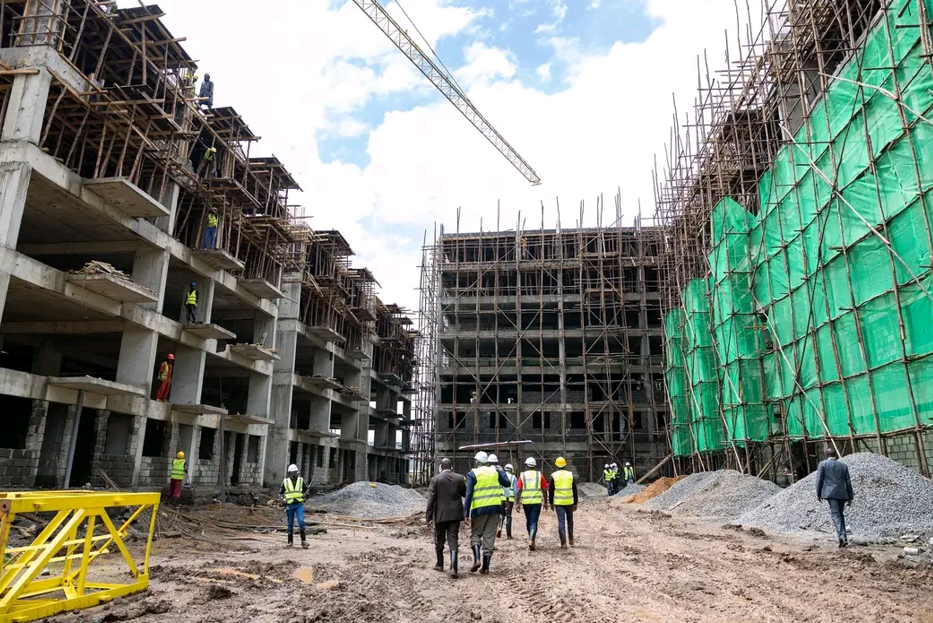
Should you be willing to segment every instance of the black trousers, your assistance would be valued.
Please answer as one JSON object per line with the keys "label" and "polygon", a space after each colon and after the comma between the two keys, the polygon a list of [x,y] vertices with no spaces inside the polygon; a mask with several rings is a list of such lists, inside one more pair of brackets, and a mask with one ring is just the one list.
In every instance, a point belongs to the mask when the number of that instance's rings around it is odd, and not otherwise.
{"label": "black trousers", "polygon": [[443,552],[445,541],[451,551],[458,549],[460,521],[449,521],[445,522],[435,523],[434,535],[436,551]]}
{"label": "black trousers", "polygon": [[187,319],[187,324],[197,324],[197,306],[195,305],[185,304]]}

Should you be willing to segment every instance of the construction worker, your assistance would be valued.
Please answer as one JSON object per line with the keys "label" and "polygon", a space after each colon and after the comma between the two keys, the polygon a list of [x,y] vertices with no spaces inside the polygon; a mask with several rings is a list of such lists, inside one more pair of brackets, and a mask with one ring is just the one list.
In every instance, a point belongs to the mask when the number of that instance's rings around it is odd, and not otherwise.
{"label": "construction worker", "polygon": [[187,469],[184,451],[178,451],[175,458],[172,462],[172,466],[170,478],[170,498],[173,500],[179,500],[181,488],[186,475]]}
{"label": "construction worker", "polygon": [[158,401],[167,402],[169,398],[174,359],[174,355],[170,353],[166,356],[166,360],[161,363],[157,377],[159,384],[155,399]]}
{"label": "construction worker", "polygon": [[513,473],[513,466],[510,464],[506,464],[504,470],[510,483],[508,487],[503,488],[504,501],[503,502],[503,513],[500,517],[497,533],[497,538],[501,538],[503,522],[505,525],[507,539],[512,539],[512,513],[514,506],[516,477]]}
{"label": "construction worker", "polygon": [[613,485],[614,494],[621,490],[624,486],[620,478],[619,471],[617,463],[613,462],[610,465],[610,469],[612,473]]}
{"label": "construction worker", "polygon": [[205,178],[209,178],[213,176],[214,160],[217,150],[213,147],[208,147],[202,156],[201,163],[198,171],[198,175]]}
{"label": "construction worker", "polygon": [[478,570],[484,575],[489,573],[491,558],[494,548],[499,515],[502,511],[502,488],[508,486],[509,482],[504,472],[489,464],[490,457],[486,452],[480,451],[475,456],[476,467],[467,474],[464,518],[471,527],[471,546],[474,562],[469,572],[474,573]]}
{"label": "construction worker", "polygon": [[526,471],[522,472],[516,482],[516,510],[521,513],[524,507],[526,518],[526,528],[530,541],[529,549],[533,552],[536,548],[536,538],[537,526],[542,506],[547,510],[547,501],[543,493],[547,488],[547,483],[542,473],[536,470],[536,461],[532,456],[525,460]]}
{"label": "construction worker", "polygon": [[287,475],[280,488],[279,497],[285,501],[287,520],[287,547],[293,547],[293,536],[294,524],[297,519],[299,529],[302,548],[308,548],[306,537],[304,514],[304,502],[307,491],[302,477],[299,476],[298,468],[294,463],[287,467]]}
{"label": "construction worker", "polygon": [[552,473],[549,491],[549,502],[557,514],[559,536],[562,549],[566,549],[568,543],[573,547],[573,516],[578,500],[577,483],[572,473],[566,469],[566,460],[562,457],[558,457],[554,463],[559,469]]}
{"label": "construction worker", "polygon": [[607,495],[611,496],[614,493],[613,488],[613,473],[611,469],[609,464],[605,464],[604,467],[603,477],[604,481],[607,491]]}
{"label": "construction worker", "polygon": [[626,485],[630,485],[635,483],[635,471],[630,462],[626,462],[623,469],[623,479]]}
{"label": "construction worker", "polygon": [[185,303],[186,314],[187,320],[187,324],[198,324],[197,316],[198,296],[196,282],[192,281],[189,285],[189,289],[186,296]]}
{"label": "construction worker", "polygon": [[466,494],[466,482],[463,476],[453,472],[450,458],[445,458],[440,461],[440,472],[431,479],[428,490],[426,517],[428,525],[433,526],[437,562],[434,569],[443,573],[444,567],[443,549],[446,541],[450,552],[450,577],[458,578],[458,551],[459,529],[464,513],[463,498]]}
{"label": "construction worker", "polygon": [[199,95],[200,105],[209,108],[213,108],[213,96],[214,86],[209,73],[206,73],[200,88]]}
{"label": "construction worker", "polygon": [[184,94],[187,99],[194,96],[194,91],[198,78],[198,77],[195,71],[189,68],[186,71],[182,78],[182,86],[184,90]]}
{"label": "construction worker", "polygon": [[207,217],[207,226],[205,232],[202,249],[213,249],[216,247],[217,235],[217,230],[219,222],[219,219],[215,208],[210,208]]}

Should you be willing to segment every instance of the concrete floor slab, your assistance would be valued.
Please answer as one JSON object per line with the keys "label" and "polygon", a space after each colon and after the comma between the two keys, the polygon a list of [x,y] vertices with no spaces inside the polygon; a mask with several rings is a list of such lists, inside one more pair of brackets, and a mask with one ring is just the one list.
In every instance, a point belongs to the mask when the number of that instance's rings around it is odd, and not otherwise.
{"label": "concrete floor slab", "polygon": [[191,255],[216,269],[234,271],[243,269],[245,264],[232,255],[220,249],[204,249],[200,250],[192,250]]}
{"label": "concrete floor slab", "polygon": [[125,178],[118,177],[116,178],[99,178],[84,181],[84,188],[103,198],[129,216],[136,218],[169,216],[169,210],[155,200]]}
{"label": "concrete floor slab", "polygon": [[271,350],[261,346],[253,344],[234,344],[229,347],[230,351],[251,360],[258,361],[267,361],[278,360],[279,356]]}
{"label": "concrete floor slab", "polygon": [[82,390],[92,393],[110,396],[141,396],[145,395],[145,390],[126,384],[118,383],[90,376],[78,376],[76,377],[52,377],[48,379],[49,385],[75,390]]}
{"label": "concrete floor slab", "polygon": [[96,293],[123,303],[143,303],[158,302],[158,297],[155,292],[130,280],[107,274],[69,274],[66,278],[69,282]]}
{"label": "concrete floor slab", "polygon": [[190,414],[201,415],[227,415],[228,413],[227,409],[211,405],[201,404],[179,404],[173,403],[171,407],[173,411]]}
{"label": "concrete floor slab", "polygon": [[239,279],[238,282],[246,291],[257,297],[271,300],[283,298],[285,294],[269,282],[264,279]]}
{"label": "concrete floor slab", "polygon": [[184,325],[183,330],[203,339],[232,340],[236,338],[236,334],[216,324],[210,323],[206,324]]}
{"label": "concrete floor slab", "polygon": [[341,343],[346,340],[341,335],[329,327],[323,326],[307,326],[306,332],[311,336],[326,342]]}

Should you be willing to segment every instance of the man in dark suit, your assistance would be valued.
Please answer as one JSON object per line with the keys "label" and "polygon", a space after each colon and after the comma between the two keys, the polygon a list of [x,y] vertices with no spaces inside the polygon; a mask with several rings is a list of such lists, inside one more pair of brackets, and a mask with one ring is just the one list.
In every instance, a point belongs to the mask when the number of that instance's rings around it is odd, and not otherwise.
{"label": "man in dark suit", "polygon": [[819,464],[817,472],[817,495],[820,502],[826,500],[829,504],[832,520],[836,530],[839,543],[839,547],[846,547],[848,543],[847,539],[844,514],[844,507],[848,506],[854,498],[853,490],[848,468],[845,464],[839,461],[836,450],[830,446],[825,449],[825,460]]}
{"label": "man in dark suit", "polygon": [[466,481],[464,476],[454,473],[450,459],[445,458],[440,461],[440,473],[433,477],[429,485],[426,518],[429,525],[433,523],[437,563],[434,570],[444,572],[444,560],[443,553],[445,540],[450,551],[450,576],[454,578],[458,577],[457,567],[458,555],[458,540],[460,525],[464,515],[463,498],[466,494]]}

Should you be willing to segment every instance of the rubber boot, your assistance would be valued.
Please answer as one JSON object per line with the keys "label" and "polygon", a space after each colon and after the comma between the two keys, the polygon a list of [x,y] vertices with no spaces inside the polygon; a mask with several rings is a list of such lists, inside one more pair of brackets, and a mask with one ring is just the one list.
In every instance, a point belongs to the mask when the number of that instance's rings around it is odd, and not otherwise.
{"label": "rubber boot", "polygon": [[473,560],[473,564],[470,570],[471,573],[474,573],[480,569],[481,565],[481,546],[479,545],[472,546]]}
{"label": "rubber boot", "polygon": [[306,538],[306,534],[305,530],[301,530],[300,533],[301,547],[305,549],[306,549],[310,546],[309,545]]}
{"label": "rubber boot", "polygon": [[574,546],[573,532],[569,532],[568,535],[568,540],[569,544],[571,547]]}
{"label": "rubber boot", "polygon": [[535,551],[536,549],[536,529],[533,529],[530,533],[531,542],[529,546],[530,551]]}
{"label": "rubber boot", "polygon": [[288,531],[287,536],[287,542],[286,547],[290,548],[293,547],[293,533]]}
{"label": "rubber boot", "polygon": [[443,555],[443,549],[437,549],[436,551],[437,561],[434,570],[441,572],[443,572],[444,568],[443,566],[444,562]]}
{"label": "rubber boot", "polygon": [[566,539],[565,533],[563,531],[559,531],[560,548],[562,549],[566,549],[567,548]]}
{"label": "rubber boot", "polygon": [[512,517],[508,516],[505,521],[506,525],[506,529],[507,539],[512,539]]}
{"label": "rubber boot", "polygon": [[489,572],[491,560],[492,552],[487,552],[483,554],[482,561],[482,567],[480,573],[483,575],[487,575]]}
{"label": "rubber boot", "polygon": [[458,569],[457,565],[458,561],[458,550],[453,548],[450,552],[450,557],[451,561],[450,566],[450,578],[458,578]]}

